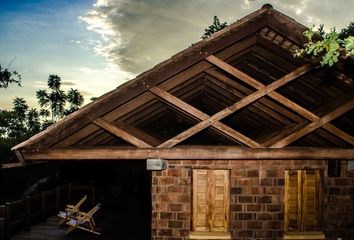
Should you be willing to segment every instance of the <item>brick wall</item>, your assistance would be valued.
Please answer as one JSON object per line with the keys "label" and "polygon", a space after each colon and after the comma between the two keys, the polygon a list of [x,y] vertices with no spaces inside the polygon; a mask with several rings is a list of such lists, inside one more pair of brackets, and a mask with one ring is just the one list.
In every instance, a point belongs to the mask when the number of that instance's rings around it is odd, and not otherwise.
{"label": "brick wall", "polygon": [[326,236],[329,239],[334,239],[341,238],[344,240],[354,239],[354,171],[348,171],[348,161],[342,161],[342,166],[341,177],[337,177],[325,178],[325,188],[324,209],[323,224],[325,231]]}
{"label": "brick wall", "polygon": [[191,209],[192,198],[191,179],[193,168],[216,169],[231,169],[231,205],[230,228],[233,239],[281,239],[283,234],[284,208],[283,204],[284,184],[284,170],[309,167],[324,169],[324,192],[322,217],[326,235],[332,237],[327,239],[335,239],[340,236],[344,239],[354,239],[354,172],[347,171],[347,162],[342,161],[342,177],[327,178],[327,161],[287,160],[203,160],[183,160],[174,161],[170,160],[167,170],[152,173],[152,207],[153,211],[152,222],[152,238],[158,240],[173,240],[188,239],[188,234],[191,229],[192,214]]}

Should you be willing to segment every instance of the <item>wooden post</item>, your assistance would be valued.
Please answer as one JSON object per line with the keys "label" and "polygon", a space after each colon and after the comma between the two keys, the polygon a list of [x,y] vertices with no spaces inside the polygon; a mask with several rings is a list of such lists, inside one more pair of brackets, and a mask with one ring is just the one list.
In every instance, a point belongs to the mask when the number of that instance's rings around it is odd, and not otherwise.
{"label": "wooden post", "polygon": [[60,209],[60,187],[58,187],[60,186],[56,187],[56,204],[55,202],[56,206],[55,204],[56,213],[58,213]]}
{"label": "wooden post", "polygon": [[45,222],[47,218],[47,196],[46,191],[43,191],[42,194],[42,221],[44,221]]}
{"label": "wooden post", "polygon": [[31,225],[31,198],[30,196],[26,196],[25,201],[26,217],[25,229],[26,231],[30,231]]}

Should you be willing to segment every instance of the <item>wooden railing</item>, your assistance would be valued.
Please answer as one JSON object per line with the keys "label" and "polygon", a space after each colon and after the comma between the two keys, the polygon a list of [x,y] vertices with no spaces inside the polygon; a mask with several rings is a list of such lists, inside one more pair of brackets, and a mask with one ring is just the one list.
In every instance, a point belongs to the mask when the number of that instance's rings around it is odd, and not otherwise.
{"label": "wooden railing", "polygon": [[89,197],[89,201],[92,205],[95,204],[95,189],[94,185],[77,185],[70,183],[69,185],[63,186],[31,196],[28,196],[22,199],[13,202],[9,202],[3,205],[0,205],[0,240],[8,240],[13,235],[21,231],[25,230],[29,231],[32,225],[42,221],[46,221],[47,217],[57,214],[61,208],[62,210],[66,204],[74,204],[78,197],[87,194]]}

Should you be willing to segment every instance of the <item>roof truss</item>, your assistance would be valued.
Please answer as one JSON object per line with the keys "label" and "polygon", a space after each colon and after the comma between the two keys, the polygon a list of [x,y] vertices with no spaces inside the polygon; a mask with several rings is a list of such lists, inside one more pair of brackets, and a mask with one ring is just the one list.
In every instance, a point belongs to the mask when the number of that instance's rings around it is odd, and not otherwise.
{"label": "roof truss", "polygon": [[[70,116],[65,121],[18,146],[14,149],[26,147],[42,151],[53,149],[57,151],[63,148],[79,149],[84,146],[98,147],[116,145],[124,148],[129,144],[137,151],[141,149],[167,149],[176,148],[184,142],[206,133],[215,138],[221,138],[234,145],[240,145],[255,149],[264,148],[283,148],[305,138],[310,143],[328,143],[345,148],[354,145],[354,137],[344,129],[340,129],[334,120],[354,109],[353,93],[335,81],[333,90],[329,88],[315,89],[320,79],[314,73],[313,68],[318,62],[302,59],[294,59],[289,52],[301,45],[304,39],[300,33],[305,29],[275,11],[267,9],[262,9],[242,20],[233,27],[216,34],[216,38],[192,46],[191,50],[183,51],[149,71],[139,76],[132,82],[124,85],[101,98],[95,103]],[[181,127],[166,137],[160,132],[172,125]],[[321,102],[320,95],[328,102],[322,107],[327,108],[329,102],[333,102],[334,107],[326,111],[320,110]],[[294,95],[300,94],[305,103],[294,100]],[[297,86],[305,86],[309,89],[299,93]],[[252,127],[262,132],[250,132]],[[315,92],[314,96],[308,95],[309,90]],[[307,107],[312,103],[316,108]],[[33,151],[26,151],[31,155]],[[331,101],[338,98],[340,101]]]}

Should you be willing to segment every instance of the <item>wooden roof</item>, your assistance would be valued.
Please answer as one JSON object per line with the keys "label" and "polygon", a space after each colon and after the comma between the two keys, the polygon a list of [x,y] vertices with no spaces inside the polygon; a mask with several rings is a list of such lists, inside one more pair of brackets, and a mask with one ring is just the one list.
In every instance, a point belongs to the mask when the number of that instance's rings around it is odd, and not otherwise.
{"label": "wooden roof", "polygon": [[[83,159],[73,153],[90,154],[96,150],[102,154],[95,158],[111,158],[101,152],[115,149],[131,151],[144,149],[156,153],[159,149],[171,153],[170,149],[180,149],[186,145],[203,150],[199,145],[212,146],[217,151],[222,145],[226,149],[274,149],[294,146],[305,148],[309,147],[335,149],[350,149],[343,158],[354,158],[354,89],[353,85],[354,63],[352,59],[345,60],[332,69],[319,68],[317,59],[293,58],[292,53],[305,43],[302,33],[306,28],[287,16],[275,10],[268,4],[208,38],[197,43],[103,96],[26,141],[12,148],[23,160],[50,159],[66,159],[69,149],[72,159]],[[159,157],[157,154],[143,156]],[[52,155],[53,152],[62,154]],[[88,148],[92,152],[85,152]]]}

